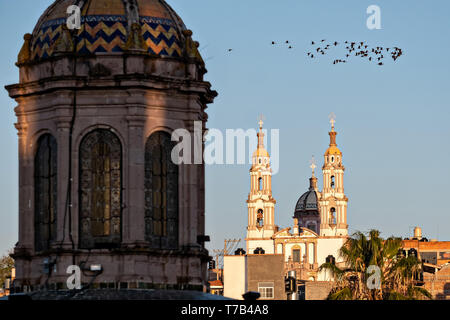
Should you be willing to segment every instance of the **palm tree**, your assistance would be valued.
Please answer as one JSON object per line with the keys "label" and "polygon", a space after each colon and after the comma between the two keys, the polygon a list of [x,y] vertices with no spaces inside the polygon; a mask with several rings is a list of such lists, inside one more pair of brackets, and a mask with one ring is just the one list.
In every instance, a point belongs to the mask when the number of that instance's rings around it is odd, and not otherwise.
{"label": "palm tree", "polygon": [[[320,270],[328,270],[335,280],[335,285],[328,298],[332,300],[353,300],[412,299],[431,298],[429,292],[422,288],[416,286],[416,280],[421,270],[421,262],[413,255],[406,257],[400,254],[402,250],[402,242],[400,238],[391,237],[385,240],[380,237],[380,232],[372,229],[367,236],[361,232],[357,232],[349,238],[340,250],[340,255],[344,260],[345,267],[341,268],[330,262],[321,265]],[[375,276],[379,276],[379,286],[368,286],[374,280]],[[380,273],[375,275],[373,270]]]}

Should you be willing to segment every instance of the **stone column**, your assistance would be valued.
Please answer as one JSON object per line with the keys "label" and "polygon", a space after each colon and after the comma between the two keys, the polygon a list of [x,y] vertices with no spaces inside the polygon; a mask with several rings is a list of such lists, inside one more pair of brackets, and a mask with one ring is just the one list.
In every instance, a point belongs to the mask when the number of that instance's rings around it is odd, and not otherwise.
{"label": "stone column", "polygon": [[310,264],[309,257],[309,242],[307,242],[305,243],[306,253],[306,264]]}
{"label": "stone column", "polygon": [[123,225],[123,242],[125,245],[143,243],[145,240],[145,222],[144,218],[145,214],[144,210],[145,198],[144,186],[145,172],[145,143],[143,135],[145,120],[142,116],[127,116],[128,126],[128,142],[127,154],[123,155],[128,161],[128,167],[126,171],[124,167],[122,172],[128,172],[128,176],[126,180],[126,201],[123,205],[122,221]]}
{"label": "stone column", "polygon": [[314,243],[314,268],[317,268],[317,263],[318,265],[317,258],[317,243]]}
{"label": "stone column", "polygon": [[[57,119],[57,136],[55,137],[57,140],[57,176],[58,174],[57,183],[58,192],[57,211],[57,240],[54,246],[61,246],[66,249],[71,249],[72,245],[71,244],[69,232],[69,223],[68,208],[65,206],[71,206],[74,200],[72,196],[72,203],[67,202],[68,194],[67,194],[69,183],[69,179],[73,178],[73,170],[72,173],[72,177],[69,177],[69,153],[70,125],[71,117],[61,117]],[[74,214],[73,209],[72,211],[72,217]]]}
{"label": "stone column", "polygon": [[24,116],[22,117],[18,116],[19,120],[15,125],[15,126],[18,131],[18,139],[19,175],[19,203],[18,207],[19,211],[19,240],[16,249],[26,249],[30,250],[34,248],[34,232],[33,227],[34,215],[33,217],[34,209],[33,184],[33,164],[32,160],[33,158],[30,153],[31,148],[28,148],[28,125]]}

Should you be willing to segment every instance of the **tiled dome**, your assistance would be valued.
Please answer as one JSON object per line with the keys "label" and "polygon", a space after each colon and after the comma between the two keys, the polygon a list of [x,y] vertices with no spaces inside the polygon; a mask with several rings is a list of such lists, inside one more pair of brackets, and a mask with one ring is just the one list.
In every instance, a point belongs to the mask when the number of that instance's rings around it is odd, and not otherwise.
{"label": "tiled dome", "polygon": [[314,190],[309,190],[300,197],[296,205],[295,212],[318,211],[318,199],[317,192]]}
{"label": "tiled dome", "polygon": [[33,32],[31,42],[31,60],[35,61],[53,56],[55,52],[55,45],[62,34],[68,16],[67,8],[72,5],[78,5],[81,9],[81,29],[75,30],[74,49],[78,54],[87,54],[123,52],[133,25],[138,23],[140,27],[140,32],[145,43],[145,50],[152,54],[170,57],[181,57],[183,50],[183,32],[186,28],[180,17],[175,12],[164,0],[56,0],[44,13],[39,20]]}

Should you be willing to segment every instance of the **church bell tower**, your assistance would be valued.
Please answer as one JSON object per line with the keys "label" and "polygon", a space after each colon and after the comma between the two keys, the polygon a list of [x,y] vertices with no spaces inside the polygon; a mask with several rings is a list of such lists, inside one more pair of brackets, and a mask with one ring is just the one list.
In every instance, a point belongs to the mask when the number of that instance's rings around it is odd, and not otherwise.
{"label": "church bell tower", "polygon": [[264,146],[263,122],[261,119],[259,123],[258,142],[257,150],[253,153],[252,160],[252,166],[250,170],[250,191],[247,202],[248,212],[247,241],[247,253],[252,254],[256,248],[262,248],[268,254],[273,253],[273,241],[271,237],[274,233],[276,228],[274,220],[274,209],[276,201],[272,196],[272,191],[271,178],[272,172],[270,164],[270,156]]}
{"label": "church bell tower", "polygon": [[320,236],[348,236],[347,213],[347,207],[348,199],[344,193],[344,174],[345,168],[342,161],[342,153],[337,146],[336,141],[337,132],[335,130],[335,117],[330,115],[331,131],[329,132],[330,140],[329,147],[324,155],[324,164],[322,169],[323,173],[323,189],[320,204],[320,213],[321,217]]}

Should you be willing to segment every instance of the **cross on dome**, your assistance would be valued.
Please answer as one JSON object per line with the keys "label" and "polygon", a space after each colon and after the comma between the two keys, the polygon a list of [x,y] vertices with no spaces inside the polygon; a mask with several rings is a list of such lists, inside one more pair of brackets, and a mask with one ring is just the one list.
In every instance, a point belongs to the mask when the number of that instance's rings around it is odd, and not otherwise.
{"label": "cross on dome", "polygon": [[336,120],[336,116],[333,111],[332,113],[330,113],[329,117],[332,128],[332,131],[334,131]]}
{"label": "cross on dome", "polygon": [[264,115],[261,114],[259,117],[259,126],[260,130],[262,130],[265,118]]}
{"label": "cross on dome", "polygon": [[315,161],[315,159],[313,155],[312,158],[310,161],[311,165],[310,167],[312,170],[312,175],[314,178],[315,172],[315,168],[317,168]]}

